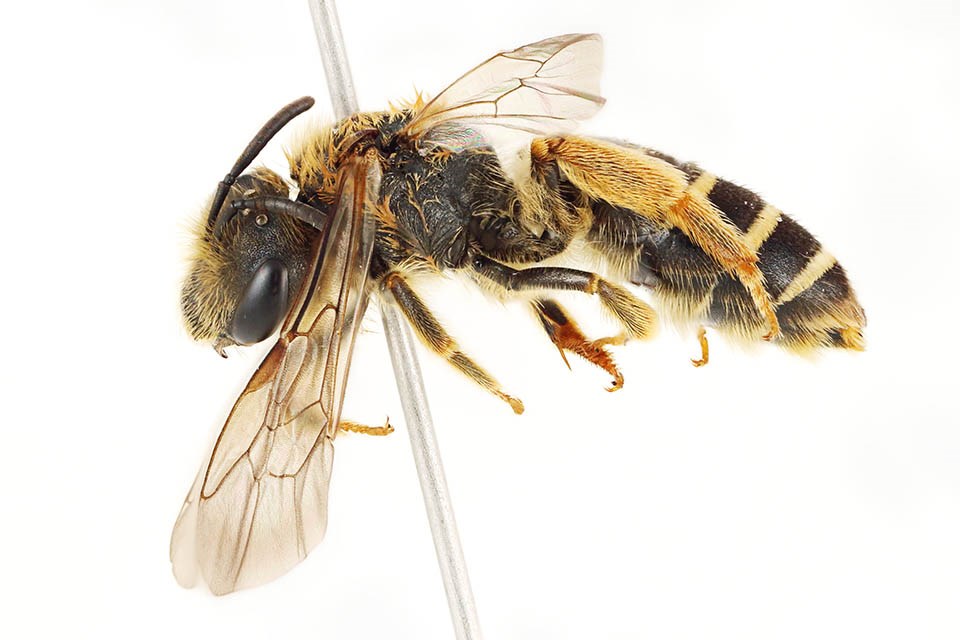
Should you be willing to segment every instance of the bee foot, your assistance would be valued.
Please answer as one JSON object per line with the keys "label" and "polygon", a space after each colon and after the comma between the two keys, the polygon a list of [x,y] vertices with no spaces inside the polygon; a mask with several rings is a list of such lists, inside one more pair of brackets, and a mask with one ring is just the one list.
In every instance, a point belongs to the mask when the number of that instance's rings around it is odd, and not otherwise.
{"label": "bee foot", "polygon": [[568,350],[601,369],[613,377],[611,384],[606,390],[612,392],[622,389],[624,378],[612,356],[607,349],[607,345],[619,345],[626,341],[619,338],[605,338],[589,341],[578,331],[576,336],[568,337],[563,343],[557,345],[562,349]]}
{"label": "bee foot", "polygon": [[704,327],[700,327],[698,330],[698,339],[701,350],[701,359],[690,359],[694,367],[701,367],[705,365],[709,362],[709,347],[706,335],[706,331]]}
{"label": "bee foot", "polygon": [[499,391],[495,392],[497,396],[506,402],[510,405],[515,414],[519,415],[523,413],[525,409],[522,401]]}
{"label": "bee foot", "polygon": [[388,417],[383,426],[373,427],[356,423],[351,421],[341,420],[338,428],[342,431],[351,432],[374,436],[385,436],[395,432],[390,422]]}

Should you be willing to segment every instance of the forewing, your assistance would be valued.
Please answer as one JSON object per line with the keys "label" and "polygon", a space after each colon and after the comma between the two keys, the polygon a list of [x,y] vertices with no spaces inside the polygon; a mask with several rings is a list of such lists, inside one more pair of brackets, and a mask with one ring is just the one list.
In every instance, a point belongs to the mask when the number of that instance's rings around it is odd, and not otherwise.
{"label": "forewing", "polygon": [[220,434],[208,463],[201,470],[176,521],[171,542],[171,558],[176,579],[184,586],[193,586],[199,572],[214,593],[221,594],[271,581],[299,562],[322,539],[326,525],[327,497],[333,450],[354,336],[367,301],[365,285],[374,238],[373,216],[364,215],[366,196],[377,189],[378,176],[368,172],[368,163],[358,159],[347,165],[341,174],[338,207],[314,252],[314,266],[283,327],[281,336],[236,402]]}
{"label": "forewing", "polygon": [[419,137],[453,148],[463,148],[476,143],[480,138],[471,127],[501,126],[537,134],[549,134],[569,130],[579,122],[592,116],[605,104],[600,95],[600,74],[602,66],[602,40],[598,34],[568,34],[547,39],[496,55],[465,74],[423,107],[404,128],[404,135]]}

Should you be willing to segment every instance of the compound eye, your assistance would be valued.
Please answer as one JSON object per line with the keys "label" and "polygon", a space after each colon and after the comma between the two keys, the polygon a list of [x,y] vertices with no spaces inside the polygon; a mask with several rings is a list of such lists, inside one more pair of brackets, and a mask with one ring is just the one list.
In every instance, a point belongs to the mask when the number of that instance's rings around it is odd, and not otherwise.
{"label": "compound eye", "polygon": [[289,282],[287,268],[279,260],[271,258],[262,263],[257,269],[247,286],[232,319],[230,330],[231,336],[238,344],[248,345],[260,342],[270,336],[280,325],[288,309],[289,293]]}

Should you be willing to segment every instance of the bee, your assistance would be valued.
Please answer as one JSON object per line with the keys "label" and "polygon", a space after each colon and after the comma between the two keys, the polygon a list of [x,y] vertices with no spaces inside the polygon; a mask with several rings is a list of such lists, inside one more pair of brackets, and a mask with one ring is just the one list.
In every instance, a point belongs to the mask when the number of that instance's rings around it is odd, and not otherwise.
{"label": "bee", "polygon": [[[182,290],[182,311],[191,336],[217,349],[261,342],[279,330],[279,338],[242,392],[187,497],[173,531],[170,553],[178,582],[191,586],[200,574],[214,593],[222,594],[270,581],[300,562],[324,535],[334,439],[340,429],[381,436],[392,429],[341,420],[340,413],[354,338],[371,294],[397,305],[426,347],[520,414],[524,405],[458,345],[410,284],[410,274],[458,271],[505,298],[526,295],[532,312],[561,353],[575,353],[613,376],[612,391],[624,384],[609,347],[654,336],[658,314],[626,285],[641,286],[672,321],[699,327],[700,366],[709,360],[704,326],[745,341],[768,341],[798,353],[829,347],[862,350],[865,317],[843,268],[806,229],[751,191],[663,153],[625,142],[572,135],[573,126],[597,113],[605,101],[598,95],[602,45],[598,35],[557,36],[495,55],[458,79],[434,98],[375,113],[361,113],[310,132],[288,152],[290,181],[263,167],[244,173],[269,139],[314,102],[306,97],[287,105],[261,129],[220,184],[197,230],[194,256]],[[591,340],[550,293],[569,290],[594,296],[620,328],[616,336]],[[573,251],[600,257],[603,274],[560,266]],[[517,142],[509,149],[491,142],[506,130]]]}

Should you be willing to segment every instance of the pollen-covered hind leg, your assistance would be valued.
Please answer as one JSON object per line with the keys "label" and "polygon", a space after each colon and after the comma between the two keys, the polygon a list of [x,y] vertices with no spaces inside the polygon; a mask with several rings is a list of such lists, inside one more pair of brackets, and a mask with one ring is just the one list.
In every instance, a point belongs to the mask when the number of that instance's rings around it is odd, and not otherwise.
{"label": "pollen-covered hind leg", "polygon": [[594,273],[562,267],[535,267],[517,270],[482,256],[475,256],[471,262],[475,272],[509,291],[536,290],[560,290],[577,291],[598,296],[604,308],[611,313],[624,329],[623,339],[644,339],[652,336],[656,328],[656,315],[653,309],[624,288],[608,281]]}
{"label": "pollen-covered hind leg", "polygon": [[402,312],[424,344],[476,383],[510,405],[513,411],[518,414],[524,413],[524,406],[520,400],[505,393],[493,377],[460,350],[457,344],[406,281],[399,273],[392,272],[383,277],[382,286],[390,291]]}
{"label": "pollen-covered hind leg", "polygon": [[342,431],[374,436],[385,436],[394,432],[394,429],[387,418],[384,425],[375,427],[364,425],[350,421],[345,420],[341,420],[338,428]]}
{"label": "pollen-covered hind leg", "polygon": [[624,380],[612,357],[604,346],[604,339],[592,341],[586,338],[576,323],[558,303],[548,299],[537,299],[531,303],[534,311],[548,336],[558,349],[565,363],[569,367],[564,351],[569,351],[578,355],[613,376],[613,383],[607,390],[612,392],[622,388]]}

